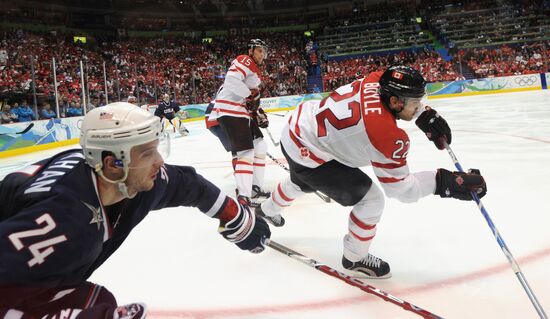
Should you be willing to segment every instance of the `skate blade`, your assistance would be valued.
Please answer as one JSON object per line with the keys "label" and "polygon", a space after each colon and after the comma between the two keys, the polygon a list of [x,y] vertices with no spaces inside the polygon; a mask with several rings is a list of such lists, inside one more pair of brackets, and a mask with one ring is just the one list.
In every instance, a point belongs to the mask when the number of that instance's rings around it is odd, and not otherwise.
{"label": "skate blade", "polygon": [[392,277],[392,275],[391,270],[388,274],[381,276],[377,277],[371,276],[359,271],[350,270],[346,269],[347,272],[350,273],[350,276],[357,279],[376,279],[374,280],[383,279],[387,279]]}

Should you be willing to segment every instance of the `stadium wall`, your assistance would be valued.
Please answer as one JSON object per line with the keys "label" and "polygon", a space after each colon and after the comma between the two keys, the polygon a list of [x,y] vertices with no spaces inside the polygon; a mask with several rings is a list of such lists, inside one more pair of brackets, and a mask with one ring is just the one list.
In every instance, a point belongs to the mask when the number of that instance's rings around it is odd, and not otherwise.
{"label": "stadium wall", "polygon": [[464,80],[445,82],[428,83],[427,88],[428,99],[446,98],[451,97],[501,93],[516,92],[536,90],[547,89],[550,77],[550,73],[533,74],[501,77]]}
{"label": "stadium wall", "polygon": [[[27,132],[23,134],[15,134],[28,128],[29,122],[0,125],[0,158],[10,157],[36,151],[53,148],[66,145],[77,144],[79,135],[79,124],[81,117],[35,121],[33,127]],[[550,73],[536,74],[467,80],[429,83],[427,87],[428,99],[444,98],[488,94],[493,94],[547,89],[550,82]],[[302,102],[310,100],[318,100],[326,97],[329,93],[317,93],[313,94],[296,95],[261,99],[261,107],[268,112],[284,111],[293,109]],[[205,111],[209,104],[194,104],[182,106],[182,109],[187,111],[190,117],[183,122],[203,120]],[[150,112],[154,112],[156,105],[145,106]]]}
{"label": "stadium wall", "polygon": [[4,158],[57,147],[66,145],[77,144],[79,140],[78,138],[80,133],[79,124],[81,117],[68,118],[44,120],[34,121],[34,126],[27,132],[23,134],[16,134],[25,130],[31,122],[26,122],[10,124],[0,125],[0,158]]}

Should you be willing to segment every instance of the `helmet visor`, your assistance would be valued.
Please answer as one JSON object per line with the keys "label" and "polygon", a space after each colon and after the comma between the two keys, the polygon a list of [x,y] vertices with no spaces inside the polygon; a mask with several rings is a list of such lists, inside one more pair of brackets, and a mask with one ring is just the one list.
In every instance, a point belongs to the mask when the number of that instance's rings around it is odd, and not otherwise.
{"label": "helmet visor", "polygon": [[148,168],[154,165],[165,161],[169,157],[171,148],[170,144],[171,140],[169,134],[166,132],[162,132],[158,140],[155,140],[151,142],[140,145],[134,146],[131,151],[131,160],[129,168],[134,169],[139,169]]}

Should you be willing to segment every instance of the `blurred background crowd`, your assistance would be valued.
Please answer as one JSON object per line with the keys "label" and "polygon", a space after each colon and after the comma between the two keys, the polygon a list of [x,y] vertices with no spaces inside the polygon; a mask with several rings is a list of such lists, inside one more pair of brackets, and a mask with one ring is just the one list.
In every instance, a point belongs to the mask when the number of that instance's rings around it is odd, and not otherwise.
{"label": "blurred background crowd", "polygon": [[0,17],[0,77],[1,123],[83,115],[83,111],[114,101],[126,100],[128,96],[135,96],[139,104],[156,104],[165,92],[182,105],[208,103],[224,80],[226,70],[237,55],[246,53],[246,44],[250,38],[261,38],[269,44],[268,58],[262,69],[262,97],[270,97],[330,91],[376,70],[382,70],[394,63],[404,63],[417,69],[431,82],[548,72],[550,52],[550,1],[434,1],[428,0],[412,1],[287,1],[283,0],[243,1],[186,1],[158,0],[58,1],[2,1]]}

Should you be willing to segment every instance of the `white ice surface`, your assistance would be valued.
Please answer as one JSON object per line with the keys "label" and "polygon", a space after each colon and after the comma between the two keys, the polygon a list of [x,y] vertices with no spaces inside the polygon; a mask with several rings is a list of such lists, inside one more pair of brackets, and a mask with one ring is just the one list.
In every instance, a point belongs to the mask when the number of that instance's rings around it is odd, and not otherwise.
{"label": "white ice surface", "polygon": [[[136,228],[122,247],[89,279],[105,286],[114,293],[120,303],[143,301],[148,304],[151,318],[420,318],[415,315],[270,249],[259,255],[243,252],[216,233],[217,223],[194,209],[181,207],[153,212]],[[385,280],[369,280],[369,284],[446,318],[539,318],[481,214],[474,203],[430,196],[414,204],[405,204],[389,199],[370,252],[390,262],[393,277]],[[479,168],[488,182],[488,194],[483,200],[491,217],[546,311],[550,311],[550,108],[550,90],[429,101],[448,121],[453,130],[452,147],[463,167]],[[286,225],[282,228],[272,228],[272,239],[341,271],[342,237],[346,233],[349,209],[334,203],[326,204],[314,195],[306,195],[285,211]],[[230,194],[234,188],[230,159],[214,136],[205,130],[202,121],[189,124],[190,136],[173,140],[170,164],[193,165],[202,174]],[[411,171],[432,170],[440,167],[455,170],[446,151],[438,151],[412,123],[399,122],[409,133],[411,144],[408,160]],[[60,149],[0,160],[0,176],[39,158],[56,153]],[[273,162],[268,161],[265,187],[271,189],[287,174]],[[276,139],[285,118],[271,115],[270,129]],[[270,152],[280,159],[284,159],[279,149],[274,147],[267,137]],[[372,170],[365,167],[366,172],[373,178]]]}

